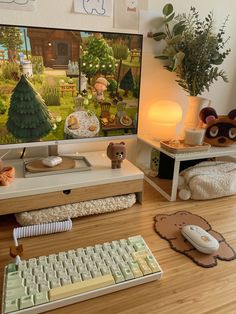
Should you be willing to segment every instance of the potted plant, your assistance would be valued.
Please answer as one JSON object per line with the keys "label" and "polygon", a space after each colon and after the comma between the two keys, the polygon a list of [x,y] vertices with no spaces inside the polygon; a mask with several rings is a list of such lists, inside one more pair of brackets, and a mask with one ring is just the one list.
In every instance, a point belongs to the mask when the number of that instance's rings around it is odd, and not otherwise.
{"label": "potted plant", "polygon": [[[177,83],[187,92],[190,97],[190,101],[200,102],[203,98],[195,96],[201,95],[205,90],[209,91],[210,85],[220,77],[224,82],[228,82],[227,76],[224,70],[218,68],[223,62],[225,58],[229,55],[231,49],[226,49],[229,37],[224,40],[226,24],[229,18],[227,17],[222,25],[216,32],[214,28],[214,21],[213,12],[211,12],[203,19],[199,19],[199,14],[195,8],[191,7],[189,13],[176,15],[172,4],[167,3],[163,9],[162,29],[158,32],[149,34],[155,41],[164,41],[165,43],[162,54],[155,57],[165,61],[164,67],[169,71],[176,73]],[[192,123],[197,123],[199,108],[190,108],[188,113],[193,117],[185,117]]]}

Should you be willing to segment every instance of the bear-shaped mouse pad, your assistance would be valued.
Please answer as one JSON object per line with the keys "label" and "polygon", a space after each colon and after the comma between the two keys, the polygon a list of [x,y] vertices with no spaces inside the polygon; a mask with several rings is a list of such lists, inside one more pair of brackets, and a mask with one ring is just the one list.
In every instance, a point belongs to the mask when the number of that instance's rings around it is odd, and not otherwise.
{"label": "bear-shaped mouse pad", "polygon": [[[200,216],[191,213],[186,211],[179,211],[171,215],[165,214],[160,214],[154,217],[155,223],[155,231],[164,239],[168,241],[172,249],[185,255],[192,259],[197,265],[204,267],[212,267],[217,265],[217,259],[228,261],[236,259],[236,253],[232,247],[228,244],[223,236],[219,233],[213,230],[211,226],[205,219]],[[219,249],[215,253],[209,254],[205,254],[198,251],[194,248],[190,242],[185,239],[181,233],[181,229],[187,225],[195,225],[200,227],[212,235],[219,243]]]}

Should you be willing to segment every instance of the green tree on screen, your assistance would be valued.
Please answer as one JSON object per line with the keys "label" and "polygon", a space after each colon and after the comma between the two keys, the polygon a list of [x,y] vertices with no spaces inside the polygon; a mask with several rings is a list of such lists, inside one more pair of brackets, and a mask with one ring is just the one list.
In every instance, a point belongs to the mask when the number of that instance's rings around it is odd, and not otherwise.
{"label": "green tree on screen", "polygon": [[24,75],[22,75],[20,80],[14,89],[10,101],[10,107],[9,107],[7,124],[6,125],[9,132],[13,134],[16,138],[27,142],[40,140],[40,138],[48,134],[52,130],[52,126],[51,117],[47,107],[44,101]]}
{"label": "green tree on screen", "polygon": [[17,27],[11,27],[1,26],[0,29],[0,44],[7,49],[8,53],[8,58],[10,62],[15,61],[16,56],[18,51],[21,49],[21,44],[22,46],[23,42],[21,38],[21,34],[19,28]]}
{"label": "green tree on screen", "polygon": [[131,69],[129,69],[122,79],[120,83],[120,88],[124,90],[125,91],[124,96],[128,96],[128,92],[133,90],[135,86],[134,83],[134,81]]}
{"label": "green tree on screen", "polygon": [[113,53],[112,48],[108,45],[106,41],[101,35],[97,35],[97,36],[92,37],[88,44],[88,46],[84,53],[82,57],[82,65],[81,63],[82,72],[86,74],[86,76],[90,78],[95,75],[97,74],[110,75],[114,74],[115,70],[115,58],[113,57]]}

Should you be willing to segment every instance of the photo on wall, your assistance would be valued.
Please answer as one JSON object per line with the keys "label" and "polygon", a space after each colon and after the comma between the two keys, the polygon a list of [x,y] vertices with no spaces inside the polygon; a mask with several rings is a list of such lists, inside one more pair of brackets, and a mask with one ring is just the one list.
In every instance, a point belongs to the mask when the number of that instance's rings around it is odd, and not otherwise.
{"label": "photo on wall", "polygon": [[89,14],[100,16],[112,16],[113,8],[113,1],[111,0],[74,0],[74,12],[84,14]]}

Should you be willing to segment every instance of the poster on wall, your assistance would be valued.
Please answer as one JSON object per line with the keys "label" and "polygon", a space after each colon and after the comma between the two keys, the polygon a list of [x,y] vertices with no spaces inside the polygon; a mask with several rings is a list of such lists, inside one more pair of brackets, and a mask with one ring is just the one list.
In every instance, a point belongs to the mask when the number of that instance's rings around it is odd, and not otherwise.
{"label": "poster on wall", "polygon": [[102,16],[112,16],[113,8],[113,1],[111,0],[74,0],[74,12],[84,14]]}
{"label": "poster on wall", "polygon": [[148,8],[148,0],[118,0],[120,1],[115,1],[114,8],[114,27],[116,28],[129,29],[133,29],[138,30],[139,22],[139,11],[142,10],[147,10]]}
{"label": "poster on wall", "polygon": [[0,0],[0,9],[20,10],[25,11],[31,11],[35,10],[35,6],[36,0]]}

